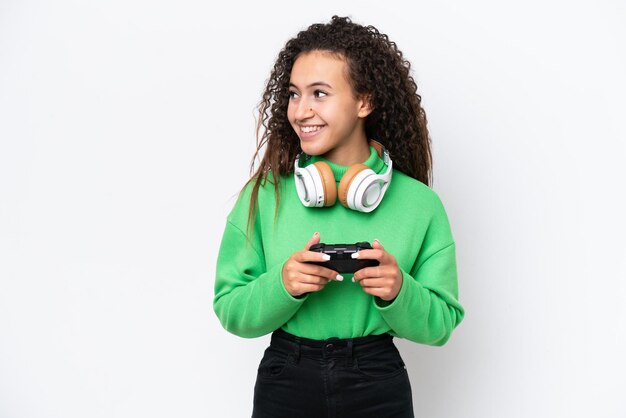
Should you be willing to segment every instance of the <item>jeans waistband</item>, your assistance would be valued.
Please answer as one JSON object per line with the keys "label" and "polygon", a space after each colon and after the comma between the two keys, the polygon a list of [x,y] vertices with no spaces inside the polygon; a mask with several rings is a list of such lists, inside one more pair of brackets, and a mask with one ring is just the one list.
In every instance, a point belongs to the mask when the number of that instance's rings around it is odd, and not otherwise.
{"label": "jeans waistband", "polygon": [[317,357],[350,357],[369,350],[376,350],[377,347],[390,344],[393,344],[393,336],[387,333],[376,335],[343,339],[335,337],[323,340],[318,340],[295,336],[281,329],[272,332],[271,341],[271,345],[292,350],[296,353],[296,357],[303,355]]}

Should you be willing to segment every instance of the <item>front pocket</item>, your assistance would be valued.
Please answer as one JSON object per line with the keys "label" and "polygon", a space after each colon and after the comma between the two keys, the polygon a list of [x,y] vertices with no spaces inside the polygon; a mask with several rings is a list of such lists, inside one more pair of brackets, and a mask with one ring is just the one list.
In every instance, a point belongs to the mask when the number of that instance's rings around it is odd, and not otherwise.
{"label": "front pocket", "polygon": [[288,366],[293,363],[292,356],[284,352],[277,350],[270,346],[266,350],[258,368],[258,376],[262,378],[273,378],[281,375]]}
{"label": "front pocket", "polygon": [[369,378],[378,379],[383,379],[393,377],[402,373],[406,372],[405,364],[395,346],[392,345],[372,353],[365,353],[355,358],[355,367],[359,373]]}

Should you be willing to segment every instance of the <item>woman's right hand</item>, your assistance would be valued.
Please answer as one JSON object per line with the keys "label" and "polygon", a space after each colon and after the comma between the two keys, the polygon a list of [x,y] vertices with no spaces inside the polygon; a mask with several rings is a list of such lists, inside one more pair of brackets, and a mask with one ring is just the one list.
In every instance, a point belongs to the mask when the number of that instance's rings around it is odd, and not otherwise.
{"label": "woman's right hand", "polygon": [[283,266],[282,273],[282,279],[286,289],[290,295],[297,297],[309,292],[316,292],[322,290],[329,280],[336,280],[340,281],[344,278],[333,270],[322,266],[306,263],[310,261],[318,261],[322,262],[327,261],[325,254],[308,250],[311,246],[320,242],[320,235],[316,232],[302,250],[293,253]]}

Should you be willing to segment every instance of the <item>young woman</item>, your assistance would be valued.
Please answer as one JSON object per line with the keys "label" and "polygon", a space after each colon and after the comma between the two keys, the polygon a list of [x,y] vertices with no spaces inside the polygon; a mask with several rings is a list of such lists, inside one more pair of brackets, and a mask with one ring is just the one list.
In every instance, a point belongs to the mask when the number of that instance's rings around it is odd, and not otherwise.
{"label": "young woman", "polygon": [[[465,314],[458,300],[455,244],[442,202],[430,187],[431,153],[425,115],[409,65],[394,43],[372,26],[360,26],[349,19],[334,16],[329,24],[314,24],[287,42],[275,63],[260,104],[256,158],[263,145],[268,146],[258,169],[244,186],[226,222],[216,267],[214,310],[226,330],[244,338],[273,334],[259,366],[253,401],[253,417],[413,417],[411,389],[405,365],[393,342],[393,336],[424,344],[443,345]],[[319,242],[330,244],[372,243],[372,248],[357,251],[358,260],[374,260],[379,264],[343,274],[325,266],[325,254],[308,249]]]}

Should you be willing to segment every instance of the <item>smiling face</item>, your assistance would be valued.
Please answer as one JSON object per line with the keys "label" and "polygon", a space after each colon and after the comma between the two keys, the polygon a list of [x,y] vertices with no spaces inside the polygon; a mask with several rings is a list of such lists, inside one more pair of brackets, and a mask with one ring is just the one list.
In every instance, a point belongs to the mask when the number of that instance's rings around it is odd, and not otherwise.
{"label": "smiling face", "polygon": [[287,113],[291,125],[300,139],[300,144],[303,151],[310,155],[321,155],[328,160],[341,165],[349,165],[365,161],[370,155],[369,147],[364,128],[365,118],[371,111],[367,101],[362,98],[355,98],[352,88],[348,80],[348,70],[346,61],[327,52],[319,51],[310,51],[301,55],[295,60],[290,77],[290,96]]}

